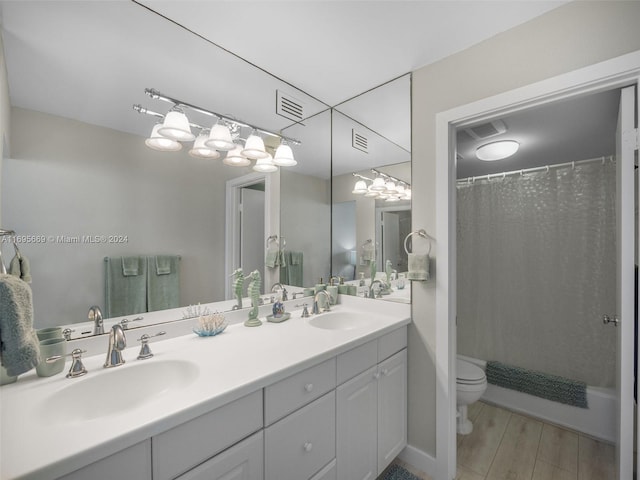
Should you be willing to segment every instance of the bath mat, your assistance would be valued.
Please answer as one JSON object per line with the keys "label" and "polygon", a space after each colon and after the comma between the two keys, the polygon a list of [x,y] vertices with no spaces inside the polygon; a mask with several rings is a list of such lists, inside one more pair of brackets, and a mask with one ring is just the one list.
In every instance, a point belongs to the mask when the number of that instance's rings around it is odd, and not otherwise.
{"label": "bath mat", "polygon": [[394,464],[389,469],[381,480],[420,480],[419,478],[408,471],[402,467],[398,465]]}
{"label": "bath mat", "polygon": [[504,364],[496,361],[488,361],[486,369],[487,382],[496,385],[565,404],[588,409],[586,394],[586,383],[523,368]]}

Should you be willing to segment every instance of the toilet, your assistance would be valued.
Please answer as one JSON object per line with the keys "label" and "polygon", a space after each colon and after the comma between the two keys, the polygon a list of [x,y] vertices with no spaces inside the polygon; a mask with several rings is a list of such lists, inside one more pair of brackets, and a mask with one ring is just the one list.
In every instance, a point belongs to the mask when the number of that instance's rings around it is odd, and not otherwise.
{"label": "toilet", "polygon": [[457,394],[456,398],[457,408],[457,433],[466,435],[473,431],[473,424],[468,418],[467,411],[469,405],[479,400],[487,388],[487,380],[483,369],[467,361],[458,358],[456,372],[456,388]]}

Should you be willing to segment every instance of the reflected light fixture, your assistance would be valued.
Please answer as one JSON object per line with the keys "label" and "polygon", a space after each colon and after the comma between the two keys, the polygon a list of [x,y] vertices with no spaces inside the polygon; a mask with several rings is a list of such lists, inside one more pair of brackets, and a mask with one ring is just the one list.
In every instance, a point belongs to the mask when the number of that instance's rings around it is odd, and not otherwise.
{"label": "reflected light fixture", "polygon": [[[370,170],[377,176],[372,179],[358,173],[352,173],[353,176],[358,178],[351,193],[358,195],[362,195],[376,199],[383,200],[390,202],[395,202],[403,200],[410,200],[411,196],[410,185],[403,181],[374,169]],[[367,187],[367,181],[372,183]]]}
{"label": "reflected light fixture", "polygon": [[476,156],[479,160],[486,161],[492,161],[501,160],[510,157],[518,151],[519,147],[519,142],[512,140],[504,140],[500,141],[492,142],[481,146],[476,149]]}
{"label": "reflected light fixture", "polygon": [[267,157],[263,158],[256,159],[256,163],[253,167],[253,170],[264,173],[269,173],[277,171],[278,167],[273,163],[271,155],[267,154]]}
{"label": "reflected light fixture", "polygon": [[263,139],[259,136],[255,130],[249,136],[246,141],[244,149],[242,150],[242,154],[247,157],[251,159],[266,159],[270,155],[266,152]]}
{"label": "reflected light fixture", "polygon": [[209,148],[206,144],[206,142],[209,138],[210,130],[205,128],[200,133],[196,139],[193,146],[189,151],[189,155],[198,158],[218,159],[222,156],[217,150]]}
{"label": "reflected light fixture", "polygon": [[233,143],[231,133],[229,127],[221,123],[217,123],[211,128],[209,137],[205,143],[206,146],[222,151],[229,151],[234,149],[236,145]]}
{"label": "reflected light fixture", "polygon": [[252,162],[242,154],[243,146],[235,144],[234,148],[228,152],[226,156],[223,160],[223,163],[230,166],[242,167],[249,166]]}
{"label": "reflected light fixture", "polygon": [[158,130],[159,134],[177,141],[191,141],[195,140],[195,136],[191,131],[189,121],[181,108],[174,106],[167,114],[162,125]]}
{"label": "reflected light fixture", "polygon": [[385,189],[385,183],[386,183],[384,178],[380,176],[377,176],[373,181],[372,185],[368,188],[372,191],[379,192],[383,192]]}
{"label": "reflected light fixture", "polygon": [[353,190],[352,191],[353,194],[365,194],[369,191],[368,190],[366,183],[364,180],[358,180],[355,185]]}
{"label": "reflected light fixture", "polygon": [[273,163],[278,166],[294,166],[298,164],[294,157],[293,152],[290,146],[286,143],[282,142],[278,147],[273,158]]}
{"label": "reflected light fixture", "polygon": [[166,137],[159,134],[158,131],[162,126],[162,123],[157,123],[153,128],[150,137],[145,140],[145,144],[150,148],[160,151],[178,151],[182,149],[182,144],[172,139]]}

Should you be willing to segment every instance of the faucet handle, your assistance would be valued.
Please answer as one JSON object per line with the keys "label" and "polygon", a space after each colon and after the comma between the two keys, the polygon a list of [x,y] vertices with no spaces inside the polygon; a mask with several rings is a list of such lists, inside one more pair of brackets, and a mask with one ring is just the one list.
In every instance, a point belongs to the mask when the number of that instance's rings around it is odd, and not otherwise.
{"label": "faucet handle", "polygon": [[303,309],[301,316],[301,318],[305,318],[309,317],[308,306],[305,302],[304,304],[300,305],[295,305],[296,308],[302,307]]}
{"label": "faucet handle", "polygon": [[63,336],[67,341],[71,340],[71,333],[75,332],[75,329],[65,328],[62,332]]}
{"label": "faucet handle", "polygon": [[85,375],[87,371],[82,362],[81,357],[82,353],[86,353],[87,350],[75,349],[71,353],[63,355],[56,355],[51,357],[47,357],[45,360],[46,363],[53,363],[60,359],[68,356],[72,356],[72,363],[69,371],[66,376],[68,378],[73,378]]}
{"label": "faucet handle", "polygon": [[141,342],[141,349],[137,358],[137,359],[141,360],[151,358],[153,354],[150,349],[149,344],[149,340],[155,337],[165,335],[166,333],[165,331],[161,331],[153,335],[144,334],[137,340]]}
{"label": "faucet handle", "polygon": [[136,321],[144,320],[143,319],[142,315],[131,320],[126,319],[126,318],[121,320],[120,323],[123,329],[123,330],[127,330],[129,327],[129,323]]}

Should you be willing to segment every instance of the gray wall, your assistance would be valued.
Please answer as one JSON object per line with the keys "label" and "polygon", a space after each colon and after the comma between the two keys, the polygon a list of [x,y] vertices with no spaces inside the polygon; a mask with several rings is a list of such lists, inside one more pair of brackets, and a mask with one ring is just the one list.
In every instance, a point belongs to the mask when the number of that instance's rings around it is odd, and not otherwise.
{"label": "gray wall", "polygon": [[302,175],[286,168],[281,168],[281,217],[280,221],[281,233],[286,242],[286,250],[303,251],[303,286],[314,286],[321,277],[327,282],[330,271],[331,232],[329,227],[331,220],[331,186],[329,180],[307,175]]}
{"label": "gray wall", "polygon": [[153,151],[145,146],[141,137],[28,110],[13,108],[11,114],[11,157],[4,160],[2,193],[2,223],[22,235],[68,236],[85,235],[127,235],[127,242],[121,243],[71,244],[48,240],[43,244],[22,244],[22,251],[31,261],[35,323],[38,327],[84,321],[90,304],[103,305],[103,257],[136,254],[181,254],[181,306],[224,298],[225,180],[249,171],[224,166],[218,161],[191,158],[185,150],[174,153]]}
{"label": "gray wall", "polygon": [[[591,1],[570,3],[439,62],[415,71],[412,80],[412,183],[413,187],[412,216],[412,228],[424,228],[437,237],[436,224],[436,212],[439,207],[435,195],[435,119],[437,113],[640,49],[640,36],[637,29],[640,24],[640,2]],[[409,444],[433,456],[436,452],[435,287],[437,272],[434,281],[423,283],[414,282],[412,293],[413,324],[409,328],[409,422]]]}

